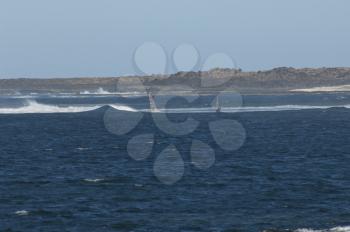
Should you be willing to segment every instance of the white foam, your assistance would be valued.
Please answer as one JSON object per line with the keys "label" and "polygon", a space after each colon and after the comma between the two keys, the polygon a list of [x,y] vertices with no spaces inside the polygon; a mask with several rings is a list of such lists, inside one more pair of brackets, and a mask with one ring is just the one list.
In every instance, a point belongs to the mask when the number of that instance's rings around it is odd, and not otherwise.
{"label": "white foam", "polygon": [[[350,108],[350,105],[338,105],[328,106],[296,105],[281,105],[277,106],[260,106],[254,107],[256,106],[244,107],[222,107],[220,112],[229,113],[252,112],[264,112],[285,111],[291,110],[293,111],[297,110],[316,109],[328,109],[338,107]],[[160,109],[158,108],[156,112],[149,109],[144,109],[138,110],[131,108],[130,110],[128,107],[122,108],[124,107],[113,107],[120,110],[133,111],[147,112],[158,113],[216,113],[216,108],[211,107],[189,108],[180,108]]]}
{"label": "white foam", "polygon": [[315,109],[327,109],[337,107],[341,107],[350,108],[350,105],[336,105],[326,106],[306,105],[281,105],[277,106],[269,106],[249,107],[243,107],[223,108],[222,111],[225,112],[254,112],[273,111],[279,111],[296,110]]}
{"label": "white foam", "polygon": [[[40,113],[72,113],[85,112],[95,110],[103,106],[104,105],[84,106],[60,106],[43,104],[39,103],[34,100],[27,100],[27,105],[22,107],[14,108],[0,108],[0,114],[17,114]],[[335,107],[339,107],[350,108],[350,105],[319,106],[303,105],[281,105],[277,106],[239,107],[225,107],[221,108],[221,112],[228,113],[253,112],[268,112],[294,110],[317,109],[327,109]],[[136,109],[130,106],[118,104],[112,104],[108,106],[110,106],[117,110],[123,111],[134,112],[145,112],[160,113],[215,113],[217,108],[210,107],[188,108],[179,108],[161,109],[157,109],[157,111],[153,111],[150,109]]]}
{"label": "white foam", "polygon": [[71,94],[72,97],[84,97],[84,95],[94,95],[95,97],[100,96],[102,97],[108,95],[115,95],[127,98],[130,97],[135,97],[146,96],[146,93],[144,92],[135,91],[129,92],[111,92],[107,91],[102,88],[100,88],[95,91],[88,91],[86,90],[79,93],[80,95]]}
{"label": "white foam", "polygon": [[124,105],[112,104],[108,106],[110,106],[111,107],[118,110],[123,111],[135,112],[144,111],[148,111],[146,110],[138,110],[132,107]]}
{"label": "white foam", "polygon": [[16,211],[15,214],[19,216],[25,216],[29,215],[29,211],[25,210],[19,210],[21,211]]}
{"label": "white foam", "polygon": [[[85,112],[95,110],[103,106],[104,105],[86,106],[64,106],[66,107],[53,105],[43,104],[39,103],[34,100],[28,100],[26,101],[27,105],[26,106],[15,108],[0,108],[0,114],[19,114],[40,113],[72,113]],[[117,110],[124,111],[137,112],[138,110],[134,108],[125,105],[115,104],[109,105]]]}
{"label": "white foam", "polygon": [[91,182],[95,183],[103,181],[105,179],[85,179],[83,180],[87,182]]}
{"label": "white foam", "polygon": [[87,150],[90,150],[91,148],[82,147],[79,147],[75,149],[81,151]]}
{"label": "white foam", "polygon": [[0,108],[0,114],[16,114],[37,113],[65,113],[84,112],[94,110],[100,107],[101,106],[73,106],[61,107],[59,106],[42,104],[38,103],[34,100],[27,100],[27,105],[22,107],[16,108]]}
{"label": "white foam", "polygon": [[304,229],[298,229],[294,231],[297,232],[350,232],[350,226],[344,226],[342,227],[338,226],[340,227],[336,227],[329,229],[320,230],[308,229],[302,228]]}
{"label": "white foam", "polygon": [[81,91],[80,94],[87,95],[108,95],[115,94],[117,93],[107,91],[100,87],[101,88],[99,88],[95,91]]}
{"label": "white foam", "polygon": [[37,96],[29,95],[7,95],[6,98],[22,99],[26,99],[37,98]]}

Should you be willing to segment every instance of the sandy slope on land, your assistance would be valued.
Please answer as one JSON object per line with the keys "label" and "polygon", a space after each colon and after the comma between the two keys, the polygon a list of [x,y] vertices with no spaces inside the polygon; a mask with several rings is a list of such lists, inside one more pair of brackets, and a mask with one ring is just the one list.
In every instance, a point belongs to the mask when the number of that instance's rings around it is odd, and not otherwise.
{"label": "sandy slope on land", "polygon": [[338,86],[333,86],[321,87],[317,87],[302,89],[295,89],[289,91],[293,92],[337,92],[350,91],[350,85],[340,85]]}

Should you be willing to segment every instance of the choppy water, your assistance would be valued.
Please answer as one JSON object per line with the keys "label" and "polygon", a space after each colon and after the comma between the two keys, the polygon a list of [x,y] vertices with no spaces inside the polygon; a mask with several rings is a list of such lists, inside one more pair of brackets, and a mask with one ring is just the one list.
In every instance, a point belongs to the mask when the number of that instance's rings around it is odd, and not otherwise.
{"label": "choppy water", "polygon": [[[244,96],[242,107],[272,107],[264,111],[225,113],[199,112],[190,116],[201,123],[194,132],[183,136],[172,136],[159,129],[154,123],[150,113],[144,112],[142,120],[134,129],[124,135],[112,135],[105,127],[104,116],[108,105],[115,106],[125,105],[133,109],[145,109],[145,99],[105,97],[67,97],[63,98],[43,97],[29,100],[24,98],[0,98],[0,231],[261,231],[265,230],[278,231],[303,229],[326,231],[350,231],[350,163],[350,109],[343,107],[349,105],[348,94],[328,95],[263,96]],[[234,120],[242,124],[246,132],[246,141],[240,149],[228,152],[218,146],[208,128],[208,123],[219,119]],[[174,145],[179,151],[184,162],[184,176],[173,185],[166,185],[159,181],[154,173],[154,163],[158,156],[169,145]],[[155,143],[151,156],[141,161],[136,161],[127,153],[127,143],[132,137],[142,133],[154,133]],[[215,150],[215,163],[209,169],[201,170],[195,167],[188,152],[193,140],[200,140]],[[182,120],[189,113],[183,110],[170,116],[173,121]],[[296,110],[292,108],[272,110],[275,106],[302,106]],[[203,100],[202,107],[209,107]],[[174,101],[175,105],[184,101]]]}

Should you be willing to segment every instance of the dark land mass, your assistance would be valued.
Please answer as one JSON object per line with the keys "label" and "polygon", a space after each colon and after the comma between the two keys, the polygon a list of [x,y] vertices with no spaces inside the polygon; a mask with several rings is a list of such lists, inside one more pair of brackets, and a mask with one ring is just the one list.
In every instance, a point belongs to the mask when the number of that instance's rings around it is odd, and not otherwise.
{"label": "dark land mass", "polygon": [[[38,79],[0,79],[0,94],[24,93],[80,93],[84,91],[95,91],[99,89],[110,92],[119,92],[144,91],[145,87],[150,90],[167,92],[176,91],[197,91],[205,93],[227,90],[234,90],[246,94],[287,93],[294,89],[318,87],[325,86],[350,85],[350,68],[316,68],[318,69],[306,68],[298,69],[292,68],[283,67],[265,71],[251,72],[245,72],[235,69],[214,69],[209,71],[189,72],[179,72],[175,74],[167,75],[137,76],[111,77],[97,77]],[[134,81],[138,78],[141,82]]]}

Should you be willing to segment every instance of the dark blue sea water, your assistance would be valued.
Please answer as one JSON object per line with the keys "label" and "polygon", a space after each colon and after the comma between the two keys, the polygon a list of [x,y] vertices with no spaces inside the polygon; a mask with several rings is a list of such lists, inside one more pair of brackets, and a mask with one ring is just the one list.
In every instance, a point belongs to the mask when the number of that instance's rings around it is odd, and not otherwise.
{"label": "dark blue sea water", "polygon": [[[275,231],[294,230],[302,228],[325,229],[340,227],[337,231],[349,231],[350,217],[350,109],[342,107],[315,109],[230,113],[197,113],[190,116],[201,123],[194,132],[180,136],[169,135],[156,126],[150,113],[143,113],[143,117],[134,129],[123,135],[112,134],[105,128],[104,115],[109,108],[105,106],[92,111],[75,113],[0,114],[0,231],[259,231],[268,230]],[[220,119],[235,120],[244,127],[246,134],[245,142],[237,151],[226,151],[218,145],[209,130],[208,123]],[[184,173],[181,179],[172,185],[163,184],[154,174],[154,163],[158,156],[169,145],[175,145],[184,161]],[[209,145],[215,152],[215,162],[209,169],[201,170],[192,165],[189,151],[193,140],[199,140]],[[154,146],[151,155],[144,160],[136,161],[127,152],[128,141],[134,136],[143,133],[154,134]],[[295,98],[286,102],[286,96],[269,101],[256,97],[255,102],[267,101],[269,105],[276,105],[277,100],[286,104],[301,104],[302,100]],[[42,98],[36,102],[63,104],[83,104],[72,100]],[[189,115],[181,113],[169,116],[173,122],[182,121]],[[315,101],[321,105],[328,105],[335,102]],[[9,101],[3,99],[1,104],[9,106]],[[95,98],[86,102],[97,101],[106,102]],[[133,98],[124,101],[132,104]]]}

